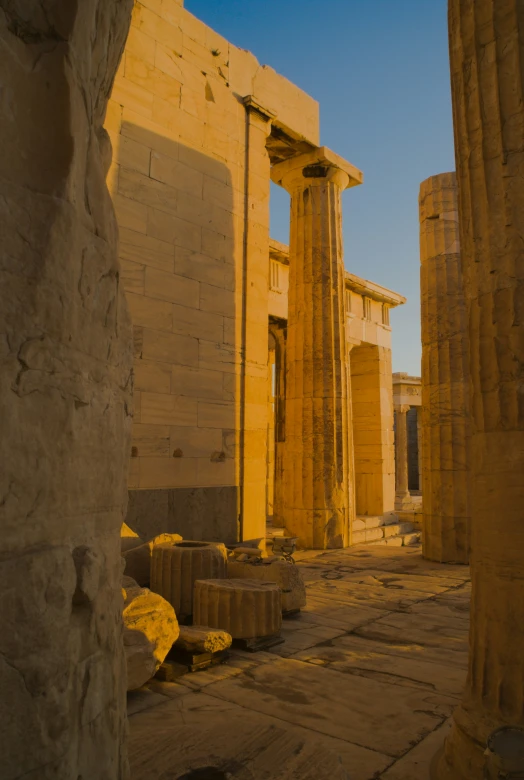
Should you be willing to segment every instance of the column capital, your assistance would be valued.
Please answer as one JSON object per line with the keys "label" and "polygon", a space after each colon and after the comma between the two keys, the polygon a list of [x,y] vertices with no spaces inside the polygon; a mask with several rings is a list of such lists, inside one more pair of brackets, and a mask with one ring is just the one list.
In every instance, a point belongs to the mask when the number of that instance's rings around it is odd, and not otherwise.
{"label": "column capital", "polygon": [[399,412],[402,414],[407,414],[411,408],[411,404],[399,404],[394,406],[395,411]]}
{"label": "column capital", "polygon": [[290,193],[297,190],[302,190],[310,186],[319,185],[329,181],[336,181],[342,189],[357,186],[363,182],[363,175],[360,170],[326,147],[319,147],[274,165],[271,170],[272,181],[286,189]]}

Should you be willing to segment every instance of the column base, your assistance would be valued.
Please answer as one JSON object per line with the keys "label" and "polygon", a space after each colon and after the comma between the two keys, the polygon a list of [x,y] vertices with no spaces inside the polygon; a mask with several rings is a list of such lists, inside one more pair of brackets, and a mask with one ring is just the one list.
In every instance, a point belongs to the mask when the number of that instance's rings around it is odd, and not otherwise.
{"label": "column base", "polygon": [[413,500],[410,493],[408,492],[404,494],[396,494],[395,499],[395,509],[400,511],[408,509],[413,509],[414,505]]}
{"label": "column base", "polygon": [[473,717],[460,705],[454,712],[452,729],[441,748],[435,755],[430,766],[430,780],[476,780],[480,780],[485,777],[484,770],[486,763],[485,753],[488,735],[496,728],[495,723],[480,714]]}

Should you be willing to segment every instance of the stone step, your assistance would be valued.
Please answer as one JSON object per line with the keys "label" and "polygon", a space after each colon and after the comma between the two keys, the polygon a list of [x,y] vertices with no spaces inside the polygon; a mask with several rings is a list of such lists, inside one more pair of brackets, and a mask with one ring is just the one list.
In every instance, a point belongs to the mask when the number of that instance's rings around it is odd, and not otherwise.
{"label": "stone step", "polygon": [[353,533],[352,538],[353,545],[360,544],[378,545],[403,546],[413,546],[420,543],[420,533],[416,532],[410,533],[400,533],[397,525],[396,533],[379,536],[375,531],[385,530],[385,526],[383,529],[370,529],[367,531]]}
{"label": "stone step", "polygon": [[398,522],[398,518],[396,514],[391,512],[384,515],[375,516],[357,515],[352,524],[352,531],[359,531],[368,530],[394,524]]}

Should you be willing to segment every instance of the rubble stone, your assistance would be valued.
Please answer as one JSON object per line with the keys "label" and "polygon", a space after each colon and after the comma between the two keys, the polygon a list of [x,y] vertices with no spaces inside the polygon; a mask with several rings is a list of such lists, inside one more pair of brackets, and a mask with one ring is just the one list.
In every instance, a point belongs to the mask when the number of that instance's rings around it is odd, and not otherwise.
{"label": "rubble stone", "polygon": [[133,690],[145,684],[156,672],[179,635],[179,627],[175,613],[171,605],[160,596],[147,589],[138,587],[127,589],[123,610],[124,630],[124,645],[127,662],[127,690]]}
{"label": "rubble stone", "polygon": [[195,581],[194,598],[194,622],[199,625],[205,625],[226,631],[235,639],[249,639],[260,637],[272,636],[279,633],[282,621],[282,606],[281,591],[278,585],[272,582],[264,582],[252,579],[211,579]]}
{"label": "rubble stone", "polygon": [[232,636],[225,631],[204,626],[181,626],[179,637],[175,645],[176,647],[194,653],[213,653],[222,651],[230,647],[232,642]]}
{"label": "rubble stone", "polygon": [[267,582],[276,582],[282,592],[282,609],[284,613],[298,610],[306,605],[306,589],[299,567],[286,561],[276,561],[254,564],[248,561],[242,562],[228,559],[228,577],[234,579],[255,579]]}
{"label": "rubble stone", "polygon": [[177,534],[160,534],[147,542],[122,552],[126,561],[125,574],[135,579],[140,586],[149,586],[151,575],[151,561],[153,548],[159,544],[174,543],[182,540],[181,536]]}
{"label": "rubble stone", "polygon": [[[223,544],[200,541],[189,541],[185,540],[171,544],[162,544],[154,547],[151,568],[151,589],[160,594],[173,606],[180,621],[186,621],[193,613],[193,602],[194,582],[199,579],[216,579],[226,577],[226,549]],[[208,625],[204,622],[197,621],[203,625]]]}

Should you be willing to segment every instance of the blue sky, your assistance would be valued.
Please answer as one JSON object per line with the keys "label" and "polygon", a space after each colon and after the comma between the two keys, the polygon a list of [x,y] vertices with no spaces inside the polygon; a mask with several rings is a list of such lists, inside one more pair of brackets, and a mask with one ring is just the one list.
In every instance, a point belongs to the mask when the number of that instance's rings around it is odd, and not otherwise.
{"label": "blue sky", "polygon": [[[454,169],[454,160],[447,43],[447,0],[324,0],[323,4],[309,0],[185,0],[185,7],[233,43],[252,51],[262,64],[270,65],[320,102],[321,142],[364,171],[365,184],[344,194],[344,227],[345,263],[348,270],[397,291],[408,297],[408,303],[392,312],[393,340],[393,370],[420,375],[418,185],[428,176]],[[288,241],[289,219],[287,194],[274,187],[271,205],[271,237],[284,242]]]}

